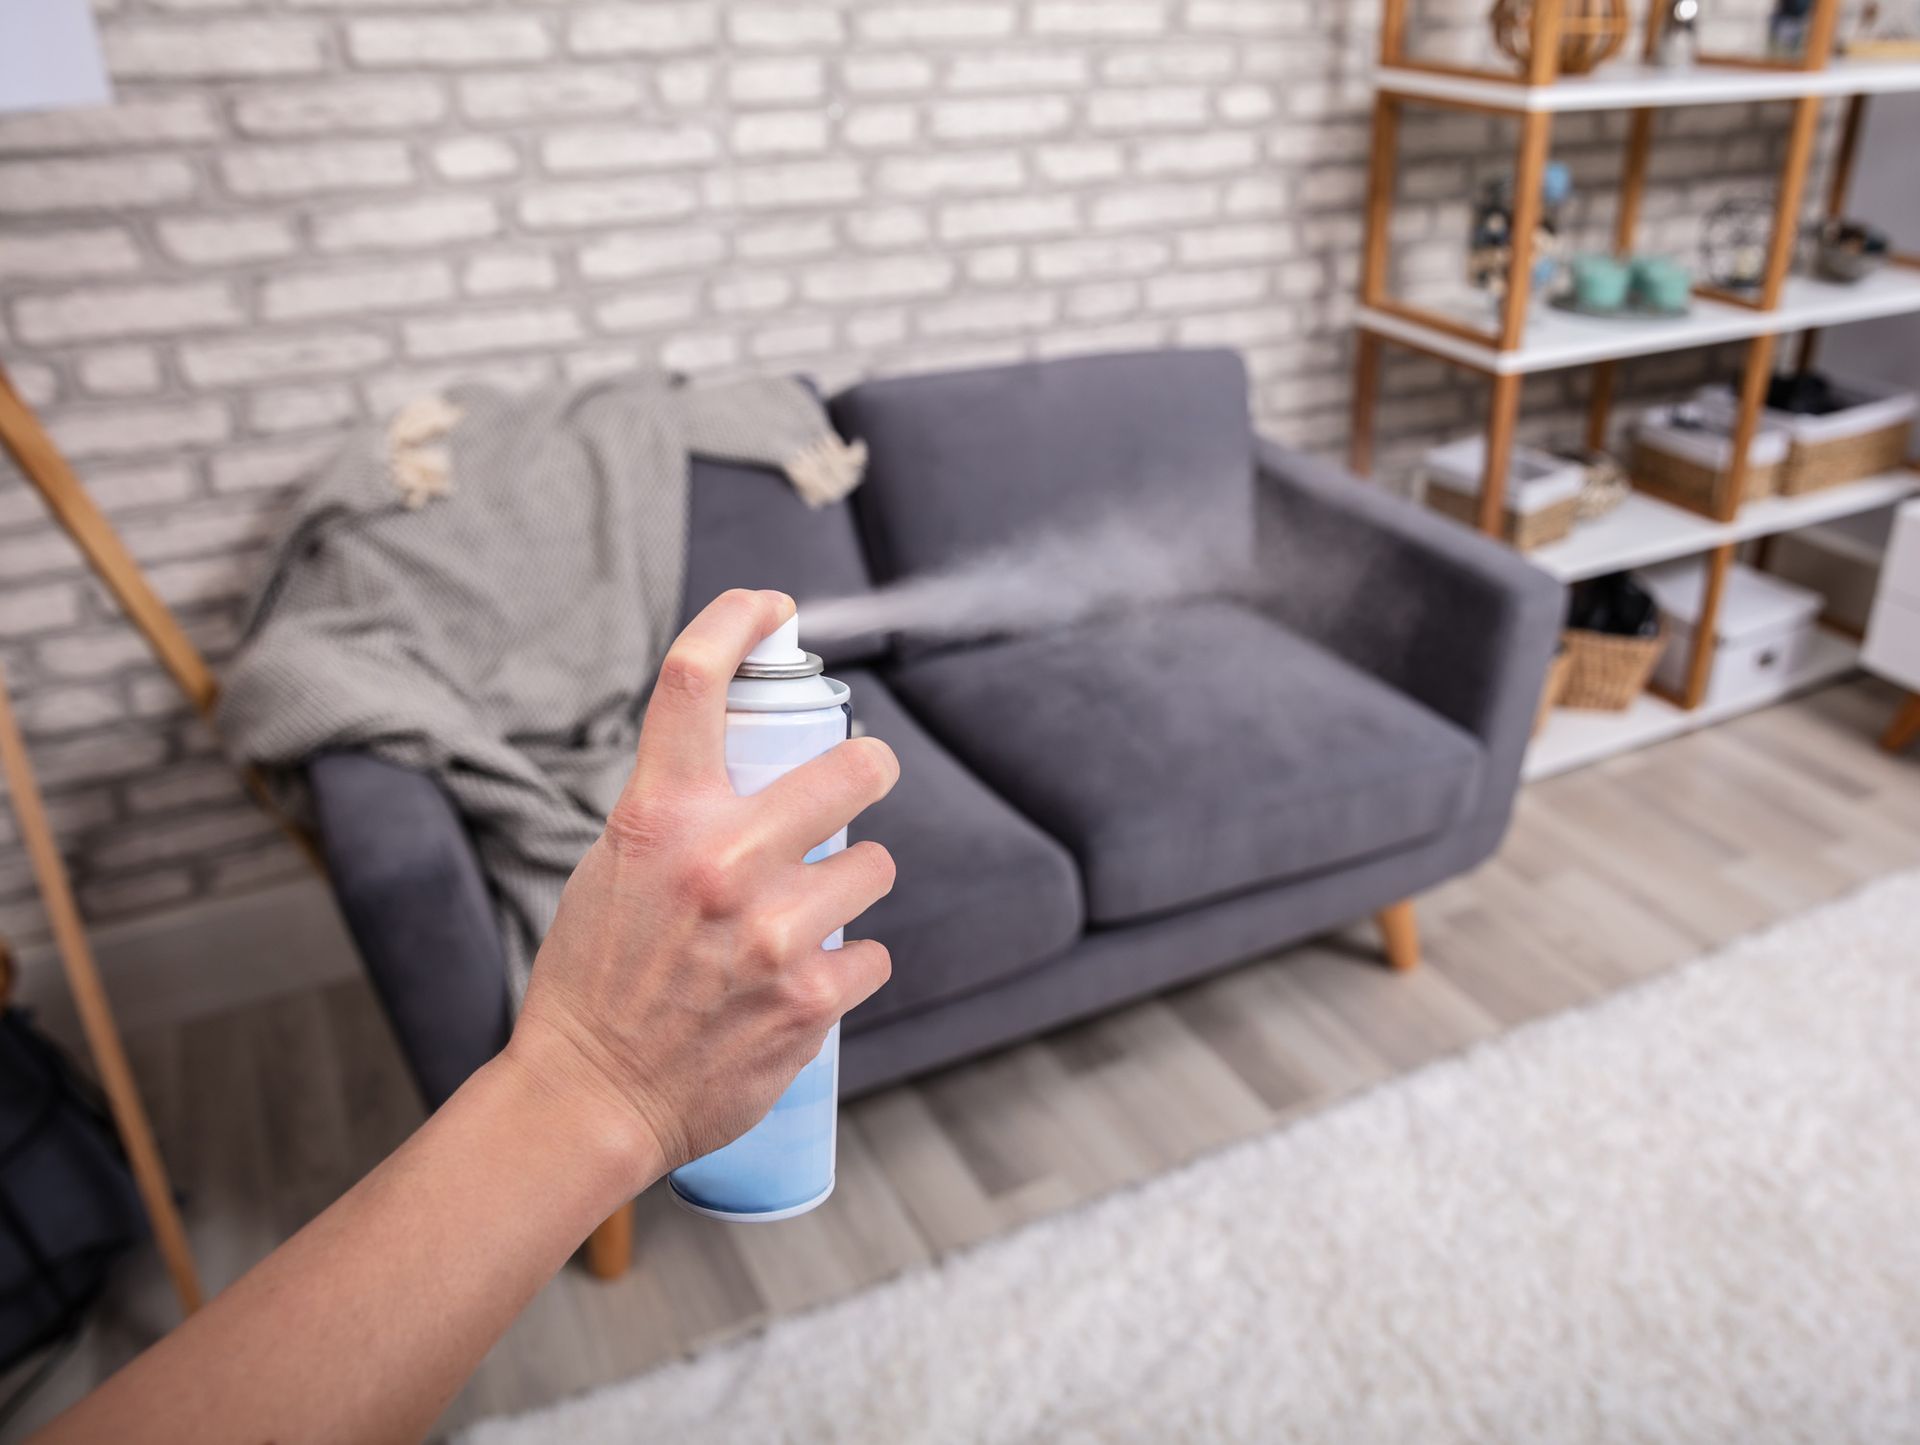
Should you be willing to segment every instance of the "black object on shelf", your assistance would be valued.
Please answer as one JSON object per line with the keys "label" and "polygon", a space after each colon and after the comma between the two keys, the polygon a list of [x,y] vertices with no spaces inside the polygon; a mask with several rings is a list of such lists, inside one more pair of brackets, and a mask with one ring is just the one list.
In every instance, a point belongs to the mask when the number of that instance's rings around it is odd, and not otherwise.
{"label": "black object on shelf", "polygon": [[1652,638],[1660,632],[1660,613],[1654,597],[1627,573],[1621,572],[1582,581],[1574,586],[1569,597],[1567,624],[1570,628],[1628,637]]}
{"label": "black object on shelf", "polygon": [[1775,375],[1769,386],[1765,405],[1772,410],[1801,416],[1822,416],[1860,404],[1858,395],[1839,389],[1826,375],[1816,372]]}

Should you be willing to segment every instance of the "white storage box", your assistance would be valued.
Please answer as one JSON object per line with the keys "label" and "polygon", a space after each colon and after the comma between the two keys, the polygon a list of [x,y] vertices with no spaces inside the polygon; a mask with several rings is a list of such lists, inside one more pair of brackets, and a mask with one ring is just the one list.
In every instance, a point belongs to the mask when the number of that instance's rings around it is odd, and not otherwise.
{"label": "white storage box", "polygon": [[[1512,450],[1505,493],[1505,535],[1510,542],[1524,549],[1561,539],[1571,530],[1580,493],[1585,483],[1585,471],[1581,463],[1517,444]],[[1486,448],[1484,436],[1474,435],[1428,450],[1423,461],[1428,505],[1469,524],[1476,519]]]}
{"label": "white storage box", "polygon": [[[1819,594],[1737,564],[1729,569],[1716,628],[1715,653],[1706,700],[1711,703],[1758,698],[1784,690],[1808,652],[1823,602]],[[1705,560],[1689,558],[1636,571],[1635,578],[1653,594],[1674,635],[1655,675],[1656,683],[1674,693],[1683,690],[1706,580]]]}
{"label": "white storage box", "polygon": [[[1761,423],[1784,431],[1791,443],[1780,490],[1789,496],[1874,476],[1899,466],[1905,458],[1913,422],[1920,409],[1920,397],[1911,391],[1849,387],[1835,389],[1850,404],[1821,416],[1762,410]],[[1724,386],[1704,387],[1694,399],[1701,412],[1730,428],[1737,416],[1738,402],[1731,388]]]}

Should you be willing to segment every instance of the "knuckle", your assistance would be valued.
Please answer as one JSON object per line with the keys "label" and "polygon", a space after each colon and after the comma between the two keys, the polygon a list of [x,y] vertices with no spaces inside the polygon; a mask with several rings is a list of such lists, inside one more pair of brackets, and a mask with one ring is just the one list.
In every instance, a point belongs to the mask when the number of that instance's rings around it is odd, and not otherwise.
{"label": "knuckle", "polygon": [[797,931],[791,922],[785,918],[769,916],[756,920],[751,931],[749,952],[764,965],[777,970],[785,970],[796,958],[801,951]]}
{"label": "knuckle", "polygon": [[656,689],[669,698],[687,701],[698,701],[706,697],[719,682],[720,668],[713,657],[706,649],[683,640],[669,650],[660,668]]}
{"label": "knuckle", "polygon": [[741,890],[741,871],[738,859],[729,851],[721,849],[695,848],[681,863],[679,873],[680,888],[687,901],[704,916],[713,917],[733,912],[739,901]]}
{"label": "knuckle", "polygon": [[811,1032],[831,1022],[838,1012],[838,992],[833,980],[821,969],[793,969],[784,981],[784,992],[791,1013],[796,1023]]}
{"label": "knuckle", "polygon": [[619,856],[632,858],[655,856],[671,833],[671,827],[660,811],[623,798],[604,821],[603,834],[610,848]]}

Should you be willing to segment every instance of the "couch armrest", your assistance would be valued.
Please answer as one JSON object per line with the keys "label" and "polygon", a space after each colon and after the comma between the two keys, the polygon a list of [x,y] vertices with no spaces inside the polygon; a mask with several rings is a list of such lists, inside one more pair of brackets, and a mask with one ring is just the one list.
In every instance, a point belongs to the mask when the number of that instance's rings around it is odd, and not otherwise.
{"label": "couch armrest", "polygon": [[428,1108],[437,1108],[471,1073],[492,1057],[506,1041],[511,1019],[504,957],[484,877],[459,817],[441,788],[426,774],[360,752],[321,754],[308,764],[307,777],[332,889]]}
{"label": "couch armrest", "polygon": [[1564,587],[1505,546],[1360,482],[1340,468],[1262,438],[1257,447],[1259,560],[1272,611],[1290,627],[1400,689],[1481,739],[1489,755],[1490,802],[1504,808],[1516,779],[1565,607]]}

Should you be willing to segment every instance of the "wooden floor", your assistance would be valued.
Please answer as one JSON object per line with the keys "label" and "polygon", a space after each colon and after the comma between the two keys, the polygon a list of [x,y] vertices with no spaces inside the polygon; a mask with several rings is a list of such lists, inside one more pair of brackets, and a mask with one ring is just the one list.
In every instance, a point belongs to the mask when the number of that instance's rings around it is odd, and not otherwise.
{"label": "wooden floor", "polygon": [[[1366,925],[1049,1037],[852,1104],[844,1113],[838,1190],[830,1206],[794,1222],[731,1228],[675,1209],[657,1189],[639,1204],[636,1269],[619,1285],[597,1285],[576,1267],[545,1289],[450,1410],[444,1426],[548,1402],[862,1288],[1030,1220],[1150,1176],[1545,1013],[1580,1005],[1885,874],[1920,864],[1920,757],[1890,758],[1870,745],[1897,702],[1892,690],[1861,680],[1527,790],[1499,858],[1420,900],[1427,965],[1407,976],[1387,972]],[[371,994],[356,982],[132,1039],[208,1285],[223,1285],[333,1198],[401,1139],[421,1118]],[[32,1409],[36,1420],[71,1399],[170,1322],[170,1305],[156,1264],[143,1259],[116,1289],[111,1308]]]}

